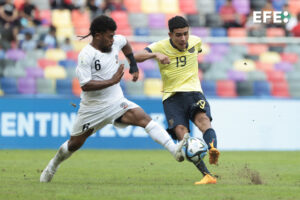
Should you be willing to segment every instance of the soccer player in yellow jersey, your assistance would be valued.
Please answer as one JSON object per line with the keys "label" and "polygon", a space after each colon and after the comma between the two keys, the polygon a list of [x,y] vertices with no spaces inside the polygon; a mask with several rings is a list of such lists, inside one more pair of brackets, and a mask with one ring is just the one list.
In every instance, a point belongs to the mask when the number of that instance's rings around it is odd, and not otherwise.
{"label": "soccer player in yellow jersey", "polygon": [[[175,16],[168,21],[169,31],[169,38],[156,42],[151,44],[142,51],[136,53],[134,56],[137,62],[142,62],[148,59],[155,58],[158,62],[163,84],[163,104],[164,110],[168,123],[168,133],[175,139],[182,140],[185,134],[190,132],[189,125],[189,120],[191,120],[199,129],[203,134],[203,138],[209,147],[209,160],[210,164],[217,164],[219,155],[219,151],[217,149],[217,139],[216,134],[211,125],[211,118],[210,107],[203,93],[198,76],[198,53],[202,52],[201,45],[201,39],[196,36],[189,35],[189,26],[186,20],[180,16]],[[202,159],[200,162],[193,164],[200,170],[204,177],[201,181],[194,183],[197,184],[211,184],[217,182],[216,178],[212,176],[205,165]]]}

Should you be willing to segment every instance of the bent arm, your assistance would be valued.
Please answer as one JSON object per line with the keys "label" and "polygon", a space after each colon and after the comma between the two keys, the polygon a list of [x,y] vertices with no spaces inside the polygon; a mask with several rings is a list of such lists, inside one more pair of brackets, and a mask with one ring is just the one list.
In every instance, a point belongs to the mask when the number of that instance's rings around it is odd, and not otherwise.
{"label": "bent arm", "polygon": [[116,73],[113,75],[111,79],[107,80],[100,81],[98,80],[91,80],[89,81],[81,87],[83,91],[92,91],[104,89],[113,85],[119,83],[124,73],[123,70],[124,70],[124,66],[125,65],[121,64],[118,69]]}
{"label": "bent arm", "polygon": [[91,91],[100,90],[111,86],[115,84],[111,79],[109,80],[100,81],[96,80],[91,80],[87,83],[81,87],[83,91]]}
{"label": "bent arm", "polygon": [[127,42],[123,48],[122,47],[122,51],[125,56],[129,54],[133,53],[130,43],[127,41]]}
{"label": "bent arm", "polygon": [[137,64],[133,54],[133,50],[132,50],[131,46],[128,41],[127,42],[123,48],[122,47],[122,51],[126,57],[129,63],[130,67],[129,73],[133,75],[133,79],[132,79],[134,82],[138,80],[139,74],[139,72]]}
{"label": "bent arm", "polygon": [[149,51],[143,50],[141,51],[140,51],[134,54],[134,57],[137,62],[142,62],[149,59],[157,58],[157,53],[147,52]]}
{"label": "bent arm", "polygon": [[130,65],[130,73],[132,74],[136,72],[138,72],[138,68],[136,62],[135,58],[134,60],[133,52],[131,46],[127,40],[127,43],[125,45],[122,49],[122,51],[126,57]]}

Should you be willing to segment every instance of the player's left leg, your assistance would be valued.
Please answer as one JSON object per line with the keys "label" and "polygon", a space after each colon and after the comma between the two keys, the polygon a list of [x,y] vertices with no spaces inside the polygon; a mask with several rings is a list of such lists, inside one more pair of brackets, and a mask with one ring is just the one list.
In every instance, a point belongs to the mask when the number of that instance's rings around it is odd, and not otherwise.
{"label": "player's left leg", "polygon": [[82,146],[88,137],[92,134],[93,130],[94,129],[88,129],[88,130],[83,133],[83,134],[76,136],[71,136],[70,139],[63,143],[60,147],[55,155],[50,161],[46,167],[43,171],[40,177],[40,182],[50,182],[52,179],[58,168],[61,163],[67,159],[77,150]]}
{"label": "player's left leg", "polygon": [[138,107],[135,108],[131,109],[130,109],[122,116],[120,120],[122,123],[137,126],[143,127],[153,140],[158,143],[164,147],[174,156],[177,161],[180,161],[180,157],[182,156],[181,149],[184,143],[188,137],[188,134],[180,143],[176,144],[174,142],[170,136],[164,128],[160,126],[157,122],[153,121],[150,116],[146,114],[142,108]]}

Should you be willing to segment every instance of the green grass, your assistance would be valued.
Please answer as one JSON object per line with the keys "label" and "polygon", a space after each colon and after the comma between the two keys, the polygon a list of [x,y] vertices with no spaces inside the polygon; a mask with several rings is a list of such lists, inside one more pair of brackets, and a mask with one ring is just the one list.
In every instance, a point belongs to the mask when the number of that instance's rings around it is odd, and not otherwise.
{"label": "green grass", "polygon": [[[196,199],[217,200],[260,200],[264,199],[277,200],[291,200],[300,199],[300,152],[222,152],[219,166],[209,166],[210,171],[219,176],[217,185],[193,185],[194,181],[199,181],[202,176],[192,164],[187,162],[178,163],[165,151],[126,151],[80,150],[62,164],[51,183],[39,183],[39,178],[41,171],[55,154],[55,150],[0,150],[0,200],[97,200],[101,199],[140,200],[151,199],[156,200],[167,199],[171,200],[184,199],[191,200]],[[258,184],[261,180],[262,184]]]}

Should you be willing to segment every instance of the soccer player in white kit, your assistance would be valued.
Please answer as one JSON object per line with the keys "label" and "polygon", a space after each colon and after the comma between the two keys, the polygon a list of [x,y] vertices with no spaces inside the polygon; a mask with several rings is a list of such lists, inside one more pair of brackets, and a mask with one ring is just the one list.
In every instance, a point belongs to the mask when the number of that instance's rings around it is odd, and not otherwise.
{"label": "soccer player in white kit", "polygon": [[166,131],[159,124],[154,121],[145,113],[141,107],[125,98],[122,91],[119,83],[123,75],[124,65],[119,65],[118,58],[120,49],[130,62],[130,72],[133,76],[133,81],[137,81],[139,74],[137,66],[132,52],[132,48],[124,36],[114,34],[117,27],[113,19],[104,15],[101,15],[94,19],[90,27],[90,32],[86,37],[90,35],[93,37],[92,42],[82,49],[78,57],[78,64],[76,68],[76,73],[82,89],[80,106],[73,128],[70,139],[61,145],[57,153],[50,161],[40,176],[40,182],[50,182],[59,166],[61,162],[68,158],[83,145],[85,141],[89,136],[108,124],[112,124],[116,126],[123,127],[129,125],[133,125],[143,127],[153,140],[165,147],[175,158],[179,162],[184,160],[181,150],[184,143],[189,136],[187,134],[184,140],[176,144],[174,142]]}

